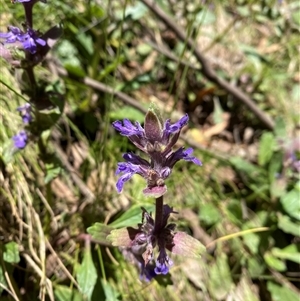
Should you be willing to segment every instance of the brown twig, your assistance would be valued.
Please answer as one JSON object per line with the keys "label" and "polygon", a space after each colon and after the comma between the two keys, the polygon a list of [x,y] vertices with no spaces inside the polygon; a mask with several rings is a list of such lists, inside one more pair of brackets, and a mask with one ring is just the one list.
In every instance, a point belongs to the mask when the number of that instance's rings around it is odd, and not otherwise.
{"label": "brown twig", "polygon": [[274,128],[274,121],[259,108],[253,101],[253,100],[238,88],[225,80],[217,76],[216,72],[212,69],[205,56],[201,52],[192,39],[187,38],[185,32],[178,23],[177,23],[162,10],[158,5],[156,1],[152,0],[141,0],[154,14],[164,22],[166,26],[170,28],[177,36],[181,41],[185,41],[200,63],[202,67],[202,72],[206,77],[208,79],[216,84],[225,90],[232,95],[238,100],[244,103],[256,116],[262,122],[271,130]]}

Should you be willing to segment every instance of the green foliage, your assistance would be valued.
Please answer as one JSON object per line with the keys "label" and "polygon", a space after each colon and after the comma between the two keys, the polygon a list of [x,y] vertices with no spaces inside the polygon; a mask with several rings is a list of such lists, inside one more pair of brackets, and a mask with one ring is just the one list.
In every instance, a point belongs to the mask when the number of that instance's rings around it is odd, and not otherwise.
{"label": "green foliage", "polygon": [[80,292],[81,292],[86,299],[86,300],[90,301],[92,297],[93,292],[97,279],[97,271],[94,265],[91,252],[90,247],[86,247],[83,253],[83,260],[81,264],[76,268],[76,276],[78,283]]}
{"label": "green foliage", "polygon": [[[182,42],[140,1],[54,1],[37,2],[34,7],[34,28],[44,32],[57,23],[63,28],[63,34],[44,60],[35,69],[38,89],[33,96],[28,80],[19,68],[12,68],[1,58],[0,130],[0,300],[56,300],[60,301],[99,300],[225,300],[229,299],[251,301],[264,300],[293,301],[298,299],[299,280],[292,276],[299,266],[300,250],[300,189],[299,174],[293,165],[299,158],[298,134],[299,120],[299,3],[295,1],[213,1],[156,1],[158,5],[181,26],[209,61],[221,80],[227,80],[250,96],[258,107],[275,120],[275,129],[270,131],[255,117],[250,109],[205,77],[200,65],[186,41]],[[119,196],[115,189],[115,169],[124,152],[135,151],[135,147],[113,131],[111,121],[126,119],[143,123],[145,116],[143,110],[148,108],[150,103],[155,103],[165,117],[175,120],[188,111],[190,118],[189,125],[183,131],[187,138],[175,147],[188,146],[190,142],[202,146],[195,152],[204,164],[199,169],[186,162],[178,163],[167,182],[168,188],[166,200],[179,214],[171,214],[179,233],[188,233],[192,238],[173,252],[183,256],[170,255],[174,263],[169,276],[157,278],[147,285],[139,280],[139,270],[124,249],[113,248],[107,236],[120,234],[117,229],[137,226],[141,221],[141,206],[154,213],[153,201],[141,195],[146,182],[136,174]],[[23,126],[17,107],[26,102],[33,102],[36,121],[25,128],[31,133],[30,142],[24,150],[16,152],[11,139]],[[23,4],[1,1],[2,33],[8,25],[19,26],[24,23]],[[117,91],[138,100],[135,106],[115,95]],[[19,49],[14,51],[17,58],[26,56]],[[98,88],[96,82],[112,89],[107,91]],[[62,75],[57,66],[64,67],[68,75]],[[263,232],[254,232],[259,227],[267,227]],[[229,237],[247,230],[244,235]],[[222,238],[216,245],[211,241]]]}

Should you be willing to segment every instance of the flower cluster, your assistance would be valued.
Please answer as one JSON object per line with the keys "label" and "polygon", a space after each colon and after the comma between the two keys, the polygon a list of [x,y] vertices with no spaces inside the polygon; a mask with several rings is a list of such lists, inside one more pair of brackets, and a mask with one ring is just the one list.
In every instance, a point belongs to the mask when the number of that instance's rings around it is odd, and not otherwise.
{"label": "flower cluster", "polygon": [[[147,196],[152,196],[156,198],[156,206],[155,219],[142,207],[142,220],[137,229],[130,227],[112,230],[106,238],[115,246],[124,247],[128,258],[129,253],[134,258],[133,262],[137,262],[141,270],[142,279],[150,280],[157,275],[167,275],[173,263],[166,251],[185,256],[199,257],[205,251],[205,247],[197,240],[183,232],[176,231],[176,224],[167,222],[171,214],[176,212],[168,205],[163,203],[163,195],[167,192],[167,187],[165,181],[171,174],[173,167],[179,160],[183,160],[195,163],[197,165],[202,165],[201,161],[192,156],[193,148],[184,149],[182,146],[173,152],[173,148],[179,137],[181,131],[188,121],[188,114],[184,115],[180,120],[173,124],[169,119],[163,122],[159,114],[155,109],[150,108],[145,117],[144,128],[137,122],[133,123],[127,119],[120,121],[115,121],[112,126],[122,135],[128,137],[130,141],[148,157],[147,160],[131,152],[123,154],[123,158],[127,161],[118,163],[116,174],[122,174],[116,184],[117,192],[121,192],[125,183],[135,174],[142,176],[146,180],[147,186],[142,192]],[[156,257],[154,249],[158,248],[158,254]]]}
{"label": "flower cluster", "polygon": [[131,142],[149,157],[148,161],[133,153],[124,153],[123,158],[127,161],[118,163],[116,174],[122,174],[116,185],[118,192],[122,191],[124,183],[128,181],[135,174],[141,175],[147,182],[147,186],[143,191],[145,195],[158,197],[166,193],[167,189],[165,181],[170,175],[175,164],[181,159],[192,162],[198,165],[203,165],[197,158],[191,156],[193,149],[191,148],[185,149],[181,147],[174,152],[172,149],[179,137],[181,130],[188,122],[188,114],[184,115],[180,120],[171,125],[170,119],[166,120],[164,124],[158,114],[153,110],[149,110],[145,118],[144,128],[137,122],[133,125],[127,118],[122,121],[115,121],[112,126],[122,135],[128,137]]}
{"label": "flower cluster", "polygon": [[39,46],[43,46],[42,47],[46,45],[46,41],[41,38],[40,37],[37,31],[36,31],[31,28],[27,28],[27,32],[24,32],[20,29],[18,27],[10,26],[7,28],[9,29],[8,33],[0,33],[0,39],[5,39],[4,43],[19,45],[17,44],[21,44],[25,51],[29,51],[32,55],[36,53]]}

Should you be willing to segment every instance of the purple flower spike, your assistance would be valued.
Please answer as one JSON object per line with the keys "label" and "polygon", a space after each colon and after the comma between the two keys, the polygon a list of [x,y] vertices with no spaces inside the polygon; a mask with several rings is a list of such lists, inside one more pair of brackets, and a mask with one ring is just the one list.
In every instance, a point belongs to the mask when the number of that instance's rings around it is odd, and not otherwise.
{"label": "purple flower spike", "polygon": [[179,137],[181,130],[187,123],[189,119],[187,113],[178,121],[171,125],[169,118],[164,124],[159,113],[155,108],[150,108],[145,117],[144,128],[137,122],[134,124],[127,119],[113,122],[113,126],[120,134],[129,138],[136,146],[150,157],[150,160],[148,161],[132,153],[123,154],[123,157],[128,163],[118,163],[117,175],[122,172],[125,174],[117,181],[117,188],[118,192],[122,191],[124,183],[127,181],[136,173],[144,177],[147,182],[147,186],[143,191],[144,195],[157,198],[166,193],[167,188],[164,182],[171,174],[173,166],[181,159],[191,162],[201,166],[202,162],[195,157],[191,156],[193,149],[189,148],[185,150],[183,147],[174,152],[172,150]]}
{"label": "purple flower spike", "polygon": [[17,112],[18,110],[21,114],[22,118],[24,124],[27,124],[31,122],[32,121],[31,110],[31,105],[28,103],[26,103],[26,104],[17,108]]}
{"label": "purple flower spike", "polygon": [[28,137],[25,131],[22,131],[20,132],[16,135],[12,137],[12,139],[14,142],[14,144],[15,148],[20,149],[26,148],[24,147],[26,146],[28,141]]}

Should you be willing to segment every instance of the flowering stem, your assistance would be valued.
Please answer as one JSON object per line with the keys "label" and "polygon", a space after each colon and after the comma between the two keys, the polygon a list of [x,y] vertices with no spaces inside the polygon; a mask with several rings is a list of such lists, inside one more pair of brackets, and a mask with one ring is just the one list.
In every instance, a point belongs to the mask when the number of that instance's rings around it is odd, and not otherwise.
{"label": "flowering stem", "polygon": [[25,11],[26,25],[30,27],[31,29],[32,27],[32,10],[33,6],[35,3],[35,1],[31,2],[27,2],[23,3],[24,9]]}
{"label": "flowering stem", "polygon": [[156,199],[156,205],[155,218],[154,233],[155,233],[161,229],[163,222],[163,196],[160,196],[160,197]]}

